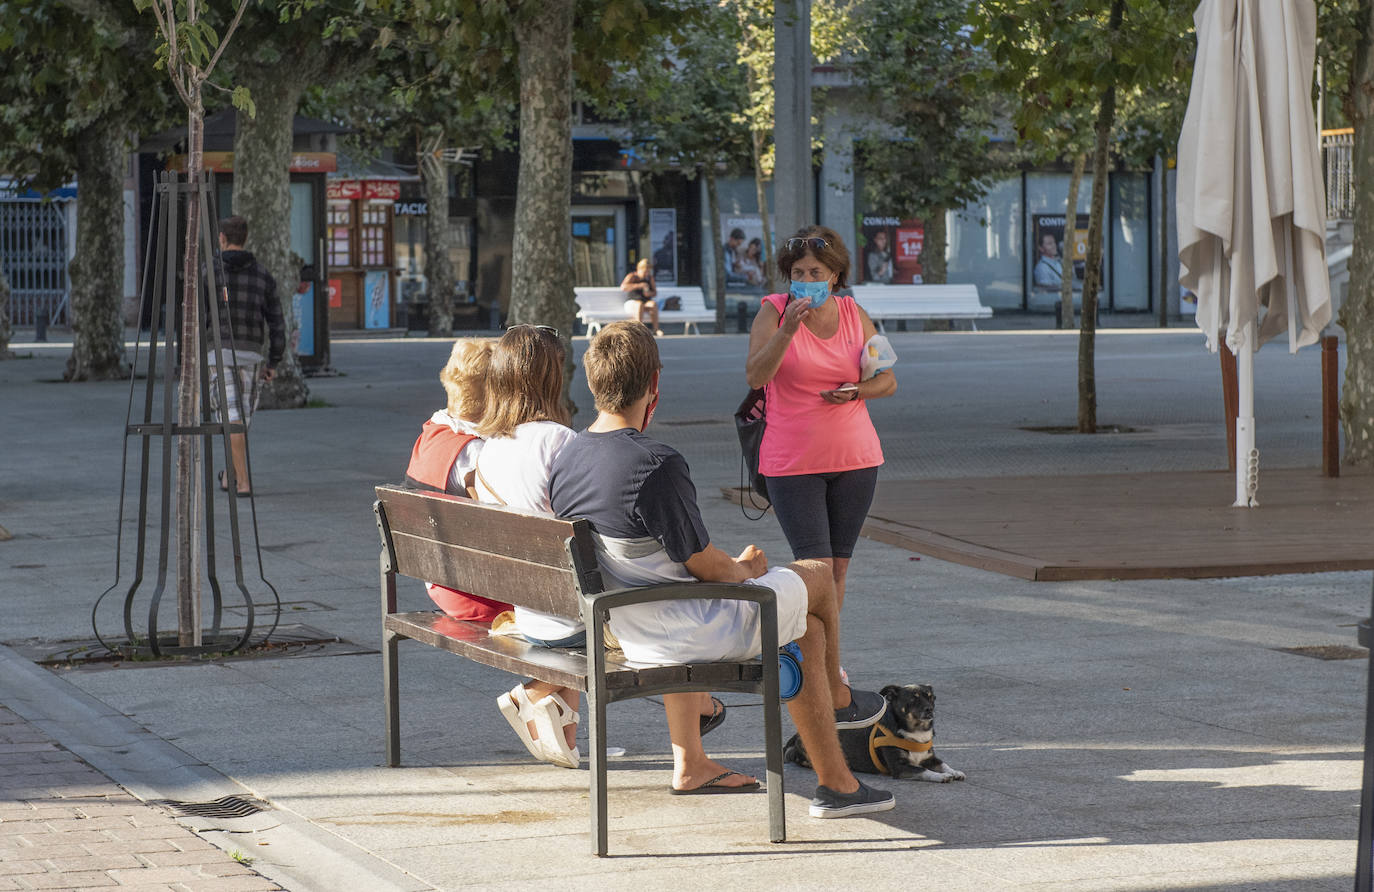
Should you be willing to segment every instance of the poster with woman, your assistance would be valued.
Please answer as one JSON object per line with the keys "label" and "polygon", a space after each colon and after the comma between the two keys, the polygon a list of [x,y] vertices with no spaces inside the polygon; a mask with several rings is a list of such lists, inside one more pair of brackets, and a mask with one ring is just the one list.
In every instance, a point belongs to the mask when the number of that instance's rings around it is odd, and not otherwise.
{"label": "poster with woman", "polygon": [[721,248],[720,256],[725,272],[727,291],[761,292],[766,279],[764,267],[762,244],[763,224],[760,214],[735,213],[721,215],[721,227],[726,239]]}
{"label": "poster with woman", "polygon": [[857,280],[869,284],[919,284],[923,281],[921,255],[924,245],[924,225],[922,220],[873,215],[863,217],[861,221],[862,246],[861,273]]}
{"label": "poster with woman", "polygon": [[649,212],[649,241],[655,280],[660,285],[676,285],[677,278],[676,210],[671,208],[651,208]]}

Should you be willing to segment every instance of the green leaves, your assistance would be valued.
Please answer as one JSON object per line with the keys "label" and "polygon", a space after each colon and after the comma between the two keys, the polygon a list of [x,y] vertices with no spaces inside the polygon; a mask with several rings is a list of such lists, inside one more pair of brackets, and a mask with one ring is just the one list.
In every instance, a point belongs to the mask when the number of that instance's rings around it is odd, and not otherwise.
{"label": "green leaves", "polygon": [[233,107],[246,113],[251,118],[256,118],[256,106],[253,100],[249,89],[245,86],[240,85],[233,88],[231,96],[231,100]]}

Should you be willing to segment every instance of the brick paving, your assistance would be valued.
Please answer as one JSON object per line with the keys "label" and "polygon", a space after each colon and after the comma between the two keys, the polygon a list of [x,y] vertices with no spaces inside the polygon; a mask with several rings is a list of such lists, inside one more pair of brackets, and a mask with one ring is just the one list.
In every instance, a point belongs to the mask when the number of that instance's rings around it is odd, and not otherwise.
{"label": "brick paving", "polygon": [[10,710],[0,704],[0,890],[109,889],[169,892],[266,892],[282,888],[182,826],[158,808],[143,803]]}

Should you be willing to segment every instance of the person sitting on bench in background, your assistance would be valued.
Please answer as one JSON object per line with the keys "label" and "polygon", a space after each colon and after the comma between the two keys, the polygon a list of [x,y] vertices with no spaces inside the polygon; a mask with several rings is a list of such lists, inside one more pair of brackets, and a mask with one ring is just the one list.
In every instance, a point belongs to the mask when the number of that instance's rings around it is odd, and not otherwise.
{"label": "person sitting on bench in background", "polygon": [[[894,806],[892,793],[863,786],[850,772],[840,748],[836,727],[867,727],[879,721],[887,703],[875,692],[853,690],[839,682],[838,615],[832,574],[824,562],[809,559],[769,570],[764,553],[751,544],[735,559],[712,544],[701,518],[687,463],[677,451],[644,435],[658,402],[661,364],[655,340],[641,324],[620,322],[607,325],[592,341],[583,360],[598,418],[555,457],[550,477],[550,504],[557,515],[586,518],[593,528],[599,566],[609,586],[699,581],[758,584],[776,592],[780,643],[796,639],[803,653],[804,680],[800,693],[787,705],[817,772],[819,783],[809,809],[814,818],[842,817],[886,810]],[[753,602],[715,599],[660,602],[611,609],[608,622],[628,660],[652,665],[760,657],[760,611]],[[711,761],[700,747],[698,694],[664,695],[674,756],[673,793],[744,791],[758,789],[757,781]]]}
{"label": "person sitting on bench in background", "polygon": [[[449,358],[439,376],[447,395],[447,405],[425,422],[414,446],[406,474],[406,484],[415,488],[466,496],[471,485],[477,457],[484,443],[475,426],[482,416],[485,408],[486,382],[493,343],[490,339],[465,338],[455,341]],[[501,613],[512,609],[511,605],[426,582],[427,592],[436,605],[447,615],[457,619],[478,622],[490,622]]]}

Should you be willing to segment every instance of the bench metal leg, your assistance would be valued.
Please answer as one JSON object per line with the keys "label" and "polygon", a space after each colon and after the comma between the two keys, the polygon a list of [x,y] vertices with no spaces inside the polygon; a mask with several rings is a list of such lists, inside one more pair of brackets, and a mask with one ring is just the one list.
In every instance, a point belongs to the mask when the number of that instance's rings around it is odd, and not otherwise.
{"label": "bench metal leg", "polygon": [[775,605],[769,604],[762,618],[761,639],[763,658],[763,701],[764,707],[766,776],[769,813],[769,840],[779,844],[786,841],[783,765],[783,752],[779,671],[778,657],[771,656],[778,653],[778,637]]}
{"label": "bench metal leg", "polygon": [[588,691],[588,752],[591,788],[591,837],[593,854],[605,857],[608,852],[608,805],[606,759],[606,702],[600,675],[594,677]]}
{"label": "bench metal leg", "polygon": [[383,674],[386,735],[385,751],[387,767],[396,767],[400,766],[400,748],[399,744],[400,732],[398,672],[398,647],[401,636],[390,630],[383,630]]}

